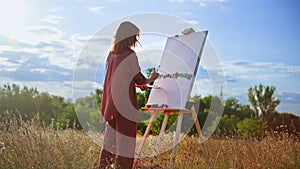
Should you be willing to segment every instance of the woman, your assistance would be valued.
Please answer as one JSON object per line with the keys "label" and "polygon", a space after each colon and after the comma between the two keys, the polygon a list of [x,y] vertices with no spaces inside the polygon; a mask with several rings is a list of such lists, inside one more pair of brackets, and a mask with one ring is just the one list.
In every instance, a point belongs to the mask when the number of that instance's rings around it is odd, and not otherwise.
{"label": "woman", "polygon": [[106,72],[102,100],[101,119],[106,121],[106,127],[104,137],[104,144],[101,152],[99,168],[105,168],[110,166],[115,163],[117,168],[131,169],[133,164],[136,140],[137,124],[139,117],[137,98],[135,88],[136,86],[144,90],[147,88],[146,84],[154,81],[158,77],[158,73],[152,72],[149,79],[145,78],[141,71],[136,54],[133,49],[138,41],[139,34],[140,30],[137,26],[130,22],[126,21],[126,22],[121,23],[116,32],[114,37],[113,46],[108,56],[106,64]]}

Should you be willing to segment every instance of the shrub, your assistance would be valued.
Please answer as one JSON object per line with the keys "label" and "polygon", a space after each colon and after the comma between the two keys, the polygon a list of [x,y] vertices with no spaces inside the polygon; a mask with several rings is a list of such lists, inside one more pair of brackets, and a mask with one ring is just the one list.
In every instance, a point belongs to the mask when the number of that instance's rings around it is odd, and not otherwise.
{"label": "shrub", "polygon": [[263,122],[262,119],[252,118],[246,118],[242,121],[238,122],[237,126],[238,130],[243,138],[248,138],[252,137],[259,138],[264,134],[268,127],[266,122]]}

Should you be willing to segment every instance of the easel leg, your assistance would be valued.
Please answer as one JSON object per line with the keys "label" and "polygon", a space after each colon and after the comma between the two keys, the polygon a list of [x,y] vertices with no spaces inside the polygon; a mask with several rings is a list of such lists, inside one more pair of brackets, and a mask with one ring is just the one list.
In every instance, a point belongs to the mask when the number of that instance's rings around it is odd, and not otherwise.
{"label": "easel leg", "polygon": [[175,166],[175,159],[177,151],[177,148],[178,144],[181,131],[182,121],[183,117],[183,113],[179,113],[178,118],[176,130],[175,139],[174,141],[172,154],[170,162],[170,168],[174,168]]}
{"label": "easel leg", "polygon": [[153,113],[149,121],[149,123],[144,134],[142,141],[138,149],[135,160],[134,161],[133,166],[132,168],[134,169],[136,167],[138,160],[139,156],[140,157],[143,147],[145,143],[146,139],[148,136],[150,132],[151,127],[155,118],[157,112],[153,112]]}
{"label": "easel leg", "polygon": [[192,109],[192,115],[194,122],[198,135],[200,139],[202,138],[202,134],[201,130],[197,116],[197,114],[196,114],[194,106],[193,105],[191,111]]}
{"label": "easel leg", "polygon": [[161,128],[158,139],[156,145],[154,152],[153,158],[151,162],[153,164],[155,161],[157,154],[158,150],[159,152],[159,148],[161,141],[161,140],[163,136],[164,135],[168,120],[169,115],[166,113],[164,114],[164,118]]}

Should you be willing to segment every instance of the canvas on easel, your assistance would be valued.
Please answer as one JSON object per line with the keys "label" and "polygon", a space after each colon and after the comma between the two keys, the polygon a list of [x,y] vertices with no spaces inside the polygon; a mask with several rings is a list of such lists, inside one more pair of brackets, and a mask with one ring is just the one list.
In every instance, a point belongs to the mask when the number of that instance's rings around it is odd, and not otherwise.
{"label": "canvas on easel", "polygon": [[[178,116],[175,136],[170,164],[170,168],[174,168],[178,142],[182,124],[183,114],[191,114],[199,136],[201,137],[201,131],[194,106],[188,106],[190,102],[190,95],[197,72],[208,31],[201,32],[190,32],[186,34],[172,37],[168,37],[163,54],[158,70],[159,76],[154,83],[144,110],[152,112],[152,114],[142,140],[138,149],[133,168],[135,168],[138,162],[137,158],[139,158],[148,135],[157,113],[164,113],[164,118],[154,152],[153,156],[156,157],[162,137],[165,131],[169,115],[176,112]],[[154,158],[152,162],[154,162]]]}
{"label": "canvas on easel", "polygon": [[159,75],[158,79],[154,82],[154,86],[158,86],[152,89],[149,96],[147,104],[153,107],[166,107],[174,109],[186,109],[186,103],[188,102],[198,68],[203,47],[204,46],[208,31],[204,31],[202,32],[195,32],[185,35],[181,35],[168,38],[166,44],[158,70]]}

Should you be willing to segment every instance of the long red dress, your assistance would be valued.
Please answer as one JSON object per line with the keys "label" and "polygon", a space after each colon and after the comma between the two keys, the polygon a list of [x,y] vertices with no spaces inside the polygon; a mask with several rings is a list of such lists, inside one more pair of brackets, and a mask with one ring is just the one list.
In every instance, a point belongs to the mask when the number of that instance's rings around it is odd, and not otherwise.
{"label": "long red dress", "polygon": [[101,152],[99,168],[104,168],[116,162],[117,167],[124,168],[131,168],[133,163],[135,148],[137,125],[139,118],[138,106],[136,93],[135,84],[144,84],[148,81],[141,72],[137,57],[134,51],[130,49],[120,54],[110,53],[107,59],[106,68],[106,73],[102,99],[101,120],[107,122],[104,137],[104,144]]}

